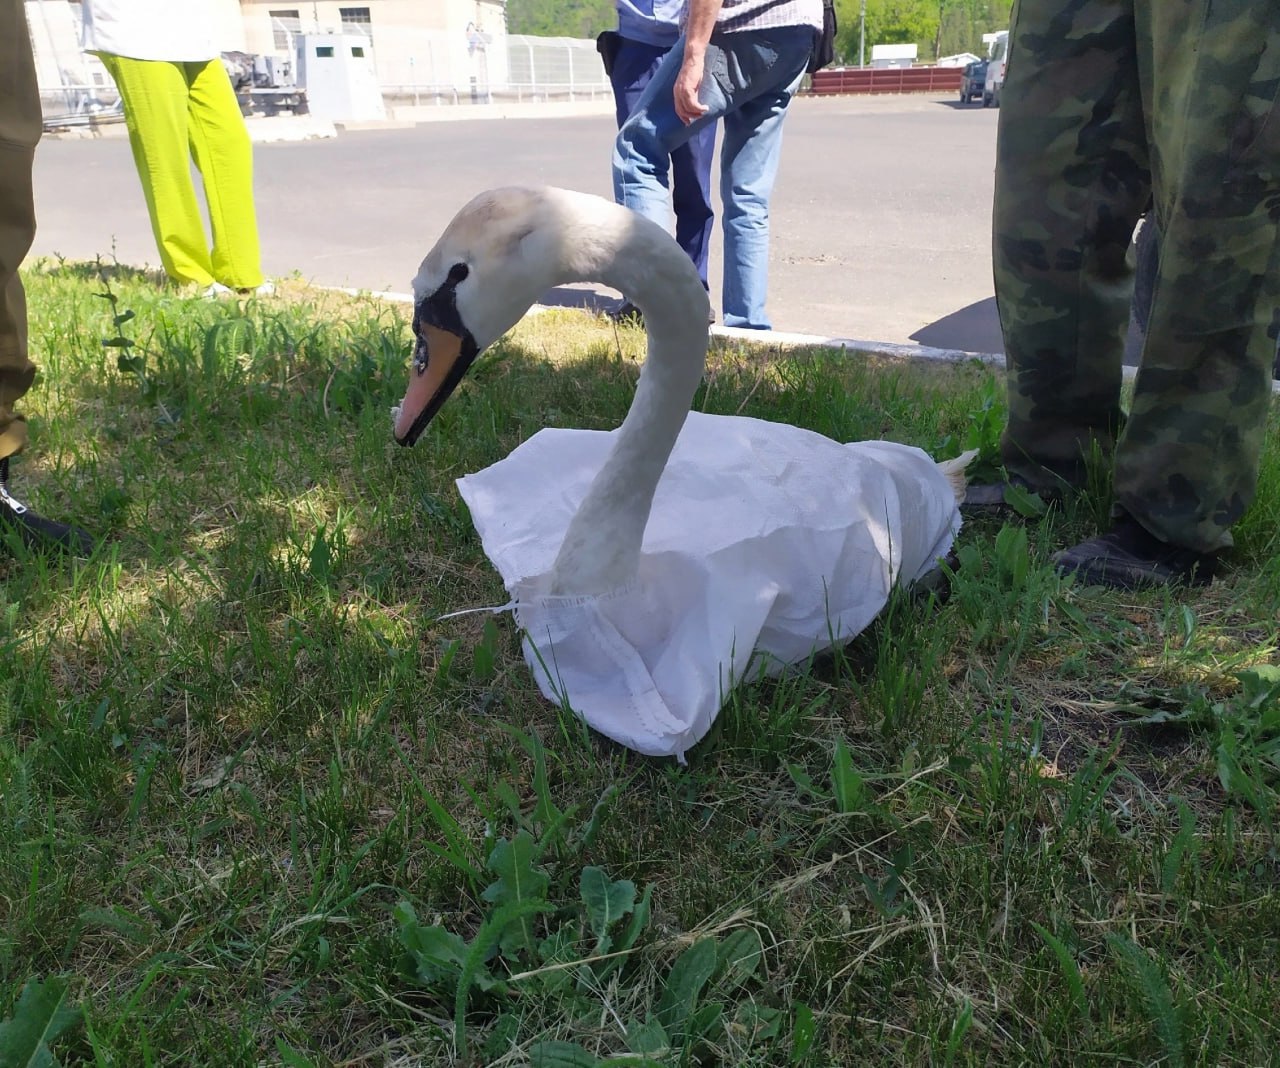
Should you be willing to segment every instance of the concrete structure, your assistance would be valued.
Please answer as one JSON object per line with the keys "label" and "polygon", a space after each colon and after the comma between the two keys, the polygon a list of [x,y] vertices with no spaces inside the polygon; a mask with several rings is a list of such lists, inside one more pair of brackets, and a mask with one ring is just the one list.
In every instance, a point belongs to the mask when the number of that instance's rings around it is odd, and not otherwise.
{"label": "concrete structure", "polygon": [[339,121],[352,120],[379,121],[387,117],[366,34],[353,33],[302,33],[296,37],[298,53],[297,77],[299,85],[305,89],[308,113],[318,118]]}
{"label": "concrete structure", "polygon": [[892,68],[911,67],[915,63],[918,52],[918,45],[914,44],[896,44],[876,45],[872,47],[871,67],[876,68]]}
{"label": "concrete structure", "polygon": [[378,81],[388,96],[403,95],[396,89],[417,87],[419,95],[446,87],[452,92],[477,90],[506,81],[506,0],[365,0],[361,5],[329,0],[239,0],[247,51],[254,53],[296,55],[295,35],[301,32],[364,34],[369,40]]}
{"label": "concrete structure", "polygon": [[956,54],[947,56],[939,57],[935,65],[941,67],[964,67],[973,62],[979,61],[981,57],[969,52]]}

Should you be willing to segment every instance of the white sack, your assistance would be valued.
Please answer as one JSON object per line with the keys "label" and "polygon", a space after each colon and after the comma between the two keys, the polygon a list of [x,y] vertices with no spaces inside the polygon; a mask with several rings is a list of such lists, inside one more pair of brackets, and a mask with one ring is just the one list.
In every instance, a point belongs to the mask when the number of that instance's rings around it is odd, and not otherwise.
{"label": "white sack", "polygon": [[543,429],[501,461],[457,482],[486,550],[512,597],[516,621],[525,633],[524,653],[546,698],[567,704],[596,730],[641,753],[679,757],[704,736],[732,686],[762,666],[772,672],[855,636],[880,612],[894,583],[918,580],[946,553],[960,524],[954,491],[924,451],[888,441],[842,444],[791,425],[692,412],[686,422],[657,489],[636,581],[603,596],[568,598],[541,594],[570,520],[610,450],[615,432]]}

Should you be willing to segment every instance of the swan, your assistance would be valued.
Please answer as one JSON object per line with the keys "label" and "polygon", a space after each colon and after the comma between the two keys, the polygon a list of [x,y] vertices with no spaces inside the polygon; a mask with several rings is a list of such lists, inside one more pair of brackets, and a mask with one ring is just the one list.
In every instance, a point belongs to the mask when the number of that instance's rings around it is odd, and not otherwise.
{"label": "swan", "polygon": [[413,283],[415,348],[405,398],[392,412],[394,438],[412,446],[482,352],[509,330],[550,287],[594,280],[626,293],[644,315],[648,350],[632,403],[617,431],[542,430],[492,467],[458,481],[487,554],[505,581],[534,676],[546,697],[566,704],[604,734],[643,753],[679,757],[705,734],[733,684],[758,668],[773,672],[853,636],[879,612],[895,584],[913,582],[934,569],[957,533],[967,455],[939,465],[915,447],[877,441],[842,444],[798,427],[747,418],[689,412],[703,373],[708,343],[708,299],[692,264],[663,228],[602,198],[562,189],[511,187],[482,192],[460,210],[423,261]]}

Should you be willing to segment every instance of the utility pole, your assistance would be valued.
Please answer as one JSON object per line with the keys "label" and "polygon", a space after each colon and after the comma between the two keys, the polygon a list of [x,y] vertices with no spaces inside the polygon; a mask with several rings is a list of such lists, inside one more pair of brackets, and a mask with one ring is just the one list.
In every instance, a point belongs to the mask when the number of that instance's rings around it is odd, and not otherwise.
{"label": "utility pole", "polygon": [[859,67],[865,67],[865,30],[866,8],[866,0],[861,0],[860,27],[859,58]]}

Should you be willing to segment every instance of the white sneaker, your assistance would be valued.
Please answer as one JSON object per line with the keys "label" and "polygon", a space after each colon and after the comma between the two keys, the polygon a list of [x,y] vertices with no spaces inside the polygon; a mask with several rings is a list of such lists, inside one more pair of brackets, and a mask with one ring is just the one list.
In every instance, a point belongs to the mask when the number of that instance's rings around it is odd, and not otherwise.
{"label": "white sneaker", "polygon": [[275,290],[274,284],[269,281],[265,281],[261,284],[253,289],[253,293],[258,296],[269,296],[274,294]]}
{"label": "white sneaker", "polygon": [[232,289],[218,282],[213,282],[207,288],[202,291],[201,296],[207,299],[219,299],[227,296],[234,295]]}

